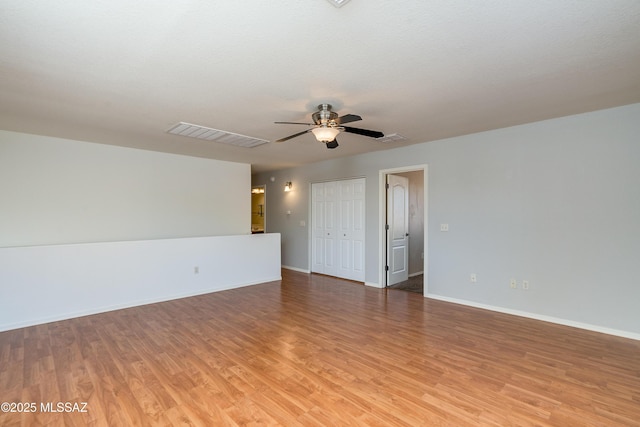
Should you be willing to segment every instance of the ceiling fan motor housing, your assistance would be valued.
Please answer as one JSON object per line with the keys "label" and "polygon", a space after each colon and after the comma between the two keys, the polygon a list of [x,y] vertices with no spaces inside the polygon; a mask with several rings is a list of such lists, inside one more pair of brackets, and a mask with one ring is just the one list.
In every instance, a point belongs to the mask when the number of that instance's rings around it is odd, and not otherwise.
{"label": "ceiling fan motor housing", "polygon": [[330,104],[322,104],[318,106],[318,110],[312,114],[312,118],[315,124],[319,125],[328,126],[337,126],[335,120],[339,115],[335,112],[331,111],[332,107]]}

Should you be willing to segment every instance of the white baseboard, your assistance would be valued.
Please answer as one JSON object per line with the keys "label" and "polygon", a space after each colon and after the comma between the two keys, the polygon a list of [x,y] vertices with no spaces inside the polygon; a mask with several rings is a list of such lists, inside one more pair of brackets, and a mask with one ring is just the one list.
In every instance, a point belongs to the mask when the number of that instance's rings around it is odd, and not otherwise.
{"label": "white baseboard", "polygon": [[640,340],[640,334],[632,332],[608,328],[559,318],[500,307],[488,305],[471,301],[430,294],[425,295],[425,297],[433,299],[492,311],[538,320],[561,325],[573,327],[577,328],[636,340]]}
{"label": "white baseboard", "polygon": [[308,274],[312,273],[307,269],[303,269],[295,267],[283,265],[281,267],[285,269]]}
{"label": "white baseboard", "polygon": [[408,275],[408,277],[413,277],[421,275],[422,275],[425,273],[422,271],[414,273]]}

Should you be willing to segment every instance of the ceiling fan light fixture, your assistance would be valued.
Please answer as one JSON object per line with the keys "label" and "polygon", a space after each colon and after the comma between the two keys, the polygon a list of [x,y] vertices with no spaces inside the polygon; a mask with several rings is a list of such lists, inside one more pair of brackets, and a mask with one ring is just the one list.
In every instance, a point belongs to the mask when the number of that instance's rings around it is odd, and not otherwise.
{"label": "ceiling fan light fixture", "polygon": [[316,127],[311,130],[314,135],[319,142],[324,142],[324,143],[333,141],[340,131],[338,128],[332,127]]}

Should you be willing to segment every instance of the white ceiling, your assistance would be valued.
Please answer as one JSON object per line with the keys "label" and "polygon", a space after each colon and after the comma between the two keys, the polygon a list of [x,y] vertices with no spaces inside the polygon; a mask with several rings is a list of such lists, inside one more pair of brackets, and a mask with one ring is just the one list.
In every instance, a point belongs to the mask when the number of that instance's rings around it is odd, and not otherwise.
{"label": "white ceiling", "polygon": [[[640,102],[640,0],[403,0],[351,0],[339,9],[324,0],[92,0],[0,0],[0,125],[2,129],[218,159],[252,163],[254,173],[342,156],[384,149],[632,103]],[[364,120],[349,125],[404,135],[406,142],[386,143],[353,134],[339,135],[340,148],[328,150],[309,134],[281,143],[269,143],[250,149],[167,134],[166,130],[179,120],[272,141],[305,129],[295,125],[275,125],[274,121],[310,121],[310,113],[322,102],[332,103],[340,114],[360,114]]]}

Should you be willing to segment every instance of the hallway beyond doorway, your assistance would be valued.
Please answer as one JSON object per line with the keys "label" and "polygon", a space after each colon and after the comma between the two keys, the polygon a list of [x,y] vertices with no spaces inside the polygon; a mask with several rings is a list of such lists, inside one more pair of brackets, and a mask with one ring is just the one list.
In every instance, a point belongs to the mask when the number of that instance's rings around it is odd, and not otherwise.
{"label": "hallway beyond doorway", "polygon": [[416,275],[411,277],[407,280],[394,285],[388,287],[387,289],[401,290],[406,291],[422,294],[424,293],[424,279],[423,274],[419,274],[421,275]]}

